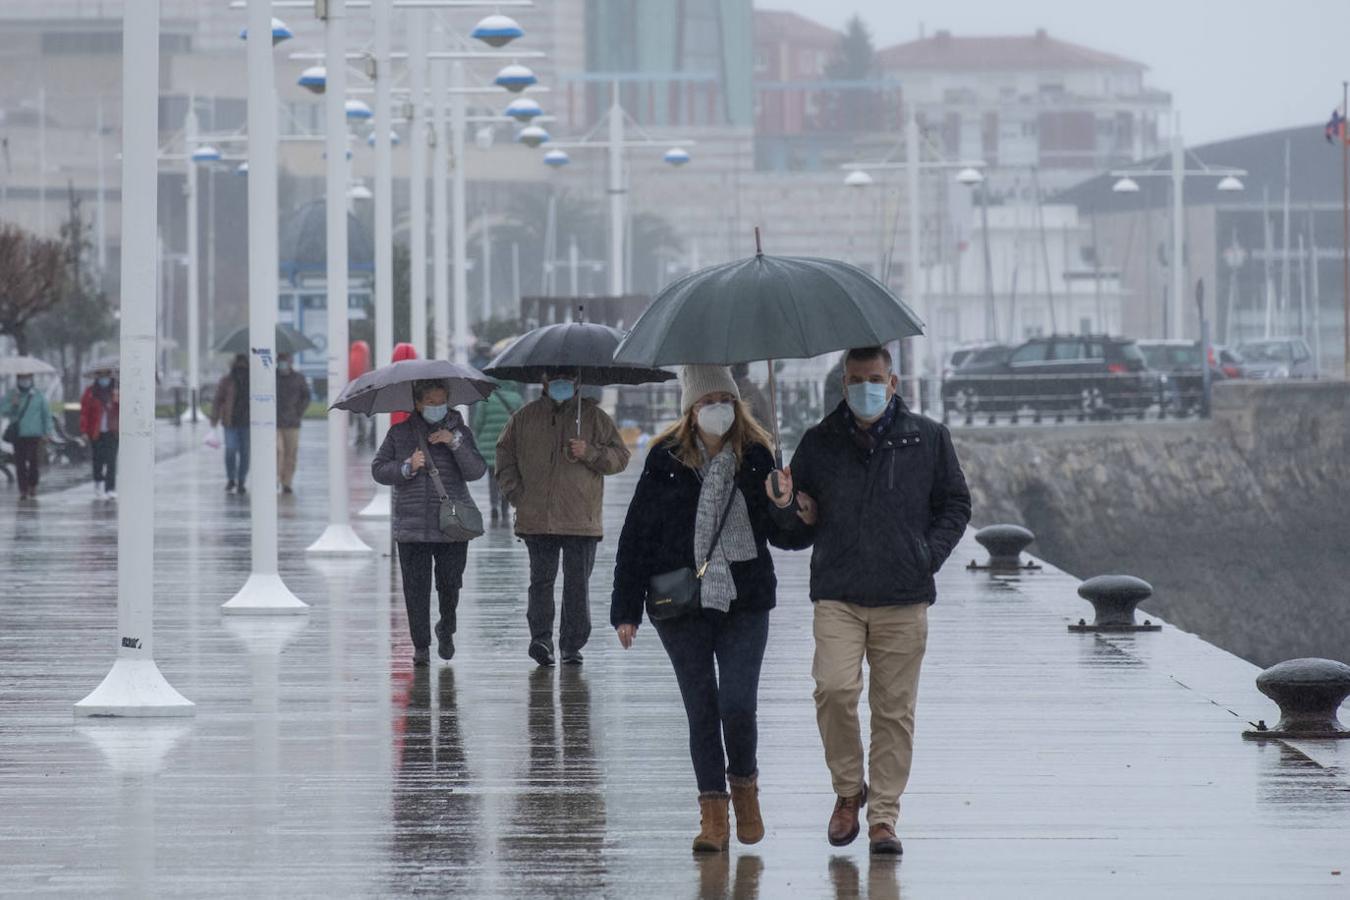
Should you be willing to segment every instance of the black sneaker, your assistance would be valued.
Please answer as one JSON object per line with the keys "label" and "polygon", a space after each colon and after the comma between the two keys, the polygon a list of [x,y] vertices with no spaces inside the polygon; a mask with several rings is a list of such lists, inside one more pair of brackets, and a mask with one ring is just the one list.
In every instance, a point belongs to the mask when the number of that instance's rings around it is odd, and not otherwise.
{"label": "black sneaker", "polygon": [[541,667],[550,667],[555,665],[555,661],[552,649],[547,642],[540,640],[536,640],[530,644],[528,652],[529,656]]}
{"label": "black sneaker", "polygon": [[569,653],[565,652],[562,656],[562,663],[568,665],[581,665],[583,662],[583,654],[579,651],[574,651]]}
{"label": "black sneaker", "polygon": [[234,493],[236,486],[236,482],[232,480],[228,480],[225,489],[226,493]]}
{"label": "black sneaker", "polygon": [[438,639],[438,654],[442,660],[450,660],[453,658],[455,651],[453,640],[453,633],[444,633],[443,626],[445,622],[438,622],[435,628],[436,635]]}
{"label": "black sneaker", "polygon": [[292,488],[288,485],[283,485],[281,490],[282,494],[287,495],[291,495],[294,493]]}
{"label": "black sneaker", "polygon": [[429,648],[424,647],[422,648],[415,648],[413,659],[413,665],[416,667],[428,666],[430,662]]}
{"label": "black sneaker", "polygon": [[236,485],[236,493],[239,495],[243,495],[248,494],[245,485],[241,482]]}

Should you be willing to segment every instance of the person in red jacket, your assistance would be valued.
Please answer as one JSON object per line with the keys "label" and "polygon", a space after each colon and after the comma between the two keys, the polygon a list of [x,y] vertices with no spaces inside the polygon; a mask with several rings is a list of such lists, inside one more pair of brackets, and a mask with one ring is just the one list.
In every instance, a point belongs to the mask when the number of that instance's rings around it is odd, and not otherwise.
{"label": "person in red jacket", "polygon": [[80,430],[89,441],[92,451],[93,479],[96,499],[116,500],[116,472],[119,438],[119,393],[113,370],[97,370],[93,383],[84,391],[81,399]]}

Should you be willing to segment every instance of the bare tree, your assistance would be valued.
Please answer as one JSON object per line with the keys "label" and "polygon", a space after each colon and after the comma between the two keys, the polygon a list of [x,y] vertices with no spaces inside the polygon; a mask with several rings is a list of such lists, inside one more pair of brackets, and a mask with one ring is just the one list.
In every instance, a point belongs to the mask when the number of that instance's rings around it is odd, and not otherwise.
{"label": "bare tree", "polygon": [[62,298],[62,284],[66,269],[64,249],[60,241],[40,238],[12,224],[0,224],[0,333],[12,337],[21,355],[29,352],[28,325],[36,317],[59,303]]}

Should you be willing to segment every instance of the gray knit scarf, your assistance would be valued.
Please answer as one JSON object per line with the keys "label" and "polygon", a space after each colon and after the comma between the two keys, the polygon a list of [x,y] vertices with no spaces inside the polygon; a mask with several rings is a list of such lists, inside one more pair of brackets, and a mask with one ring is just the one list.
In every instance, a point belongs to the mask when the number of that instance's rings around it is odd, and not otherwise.
{"label": "gray knit scarf", "polygon": [[701,582],[701,606],[726,613],[737,595],[729,563],[755,559],[758,553],[745,499],[736,486],[737,458],[732,448],[726,444],[711,461],[700,440],[700,450],[703,462],[698,472],[702,480],[697,510],[694,543],[697,567],[709,555],[709,546],[728,501],[728,491],[736,491],[717,547],[713,549],[707,570]]}

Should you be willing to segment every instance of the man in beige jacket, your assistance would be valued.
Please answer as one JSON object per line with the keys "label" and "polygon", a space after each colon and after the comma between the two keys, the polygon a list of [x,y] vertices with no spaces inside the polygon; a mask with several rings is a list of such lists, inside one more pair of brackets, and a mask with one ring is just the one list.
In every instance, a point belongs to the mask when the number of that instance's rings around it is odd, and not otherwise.
{"label": "man in beige jacket", "polygon": [[579,397],[576,372],[559,372],[543,379],[544,395],[515,412],[499,437],[496,450],[496,476],[502,492],[516,512],[515,533],[525,541],[530,557],[530,581],[527,614],[531,637],[528,653],[541,667],[554,665],[553,625],[555,614],[554,589],[561,555],[563,575],[563,598],[558,642],[564,664],[579,664],[591,629],[588,586],[602,529],[603,477],[624,471],[631,457],[613,421],[595,402]]}

